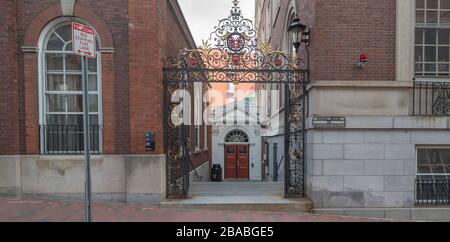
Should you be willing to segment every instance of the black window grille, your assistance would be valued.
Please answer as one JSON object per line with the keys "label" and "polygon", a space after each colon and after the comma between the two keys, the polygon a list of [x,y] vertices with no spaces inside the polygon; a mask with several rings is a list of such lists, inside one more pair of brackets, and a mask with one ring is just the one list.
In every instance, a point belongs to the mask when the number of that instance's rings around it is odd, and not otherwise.
{"label": "black window grille", "polygon": [[[44,125],[40,127],[41,154],[50,155],[69,155],[84,154],[84,130],[83,125]],[[101,140],[102,126],[96,125],[90,125],[90,150],[91,154],[101,154]]]}
{"label": "black window grille", "polygon": [[450,116],[450,82],[419,81],[415,81],[413,89],[413,114],[416,116]]}
{"label": "black window grille", "polygon": [[423,177],[419,176],[416,180],[416,202],[415,202],[417,206],[433,206],[450,205],[450,177],[441,178]]}

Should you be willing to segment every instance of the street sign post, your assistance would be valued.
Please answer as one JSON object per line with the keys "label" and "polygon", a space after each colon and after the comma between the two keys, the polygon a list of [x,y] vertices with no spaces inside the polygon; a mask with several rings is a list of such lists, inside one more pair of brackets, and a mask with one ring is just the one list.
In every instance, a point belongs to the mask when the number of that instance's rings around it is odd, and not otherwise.
{"label": "street sign post", "polygon": [[85,163],[85,200],[86,222],[93,222],[92,205],[92,191],[90,153],[90,131],[89,108],[88,62],[88,58],[96,58],[96,50],[95,31],[93,28],[74,22],[72,25],[72,39],[73,53],[82,57],[82,61],[83,87],[83,103],[84,125],[84,141]]}

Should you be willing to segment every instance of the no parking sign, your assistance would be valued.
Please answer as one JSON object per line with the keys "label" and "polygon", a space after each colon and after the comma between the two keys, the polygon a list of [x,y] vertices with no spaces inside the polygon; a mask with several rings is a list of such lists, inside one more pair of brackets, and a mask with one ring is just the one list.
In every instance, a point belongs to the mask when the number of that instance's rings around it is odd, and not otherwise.
{"label": "no parking sign", "polygon": [[95,58],[96,56],[95,30],[93,28],[77,23],[72,23],[72,32],[73,50],[74,54],[87,57],[90,58]]}

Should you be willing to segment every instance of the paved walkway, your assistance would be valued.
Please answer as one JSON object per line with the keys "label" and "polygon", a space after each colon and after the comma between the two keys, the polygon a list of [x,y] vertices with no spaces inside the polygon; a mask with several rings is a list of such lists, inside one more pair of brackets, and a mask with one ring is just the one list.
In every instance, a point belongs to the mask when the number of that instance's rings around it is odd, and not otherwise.
{"label": "paved walkway", "polygon": [[[231,211],[197,210],[175,209],[168,209],[139,205],[135,205],[96,203],[94,206],[94,220],[98,222],[376,222],[385,221],[380,219],[371,219],[307,214],[279,213]],[[0,200],[0,222],[17,222],[21,221],[28,222],[79,222],[83,221],[84,215],[84,204],[79,202],[60,202],[38,201],[16,201]]]}

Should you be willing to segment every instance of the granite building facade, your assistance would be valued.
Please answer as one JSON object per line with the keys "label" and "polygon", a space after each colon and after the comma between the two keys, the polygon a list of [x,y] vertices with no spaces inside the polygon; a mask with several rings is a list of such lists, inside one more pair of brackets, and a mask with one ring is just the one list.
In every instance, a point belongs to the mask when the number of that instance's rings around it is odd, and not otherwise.
{"label": "granite building facade", "polygon": [[[269,43],[274,48],[289,53],[293,52],[287,29],[296,15],[310,29],[309,62],[311,73],[311,83],[308,88],[307,146],[306,183],[307,195],[313,201],[316,212],[396,218],[419,219],[427,216],[444,219],[446,213],[438,209],[440,204],[448,204],[450,163],[449,98],[448,92],[449,80],[449,53],[448,44],[450,24],[450,2],[445,0],[381,0],[369,1],[287,0],[265,1],[256,1],[256,19],[260,43]],[[344,127],[318,126],[314,123],[315,118],[337,118],[346,122]],[[271,100],[276,104],[269,104],[273,112],[284,112],[283,103]],[[283,145],[277,136],[265,137],[269,144]],[[298,51],[302,58],[306,56],[305,48]],[[264,88],[276,90],[280,87],[271,85]],[[369,61],[359,59],[365,55]]]}

